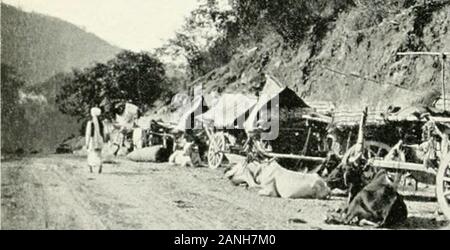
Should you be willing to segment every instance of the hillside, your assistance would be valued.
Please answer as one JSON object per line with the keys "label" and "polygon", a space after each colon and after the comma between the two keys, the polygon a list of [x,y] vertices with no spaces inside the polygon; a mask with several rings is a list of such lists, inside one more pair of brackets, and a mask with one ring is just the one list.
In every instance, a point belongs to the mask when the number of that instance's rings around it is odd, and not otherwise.
{"label": "hillside", "polygon": [[14,67],[23,78],[29,84],[45,81],[50,77],[58,73],[71,70],[73,68],[82,68],[96,61],[103,62],[113,57],[120,49],[107,43],[95,35],[87,32],[76,26],[60,19],[36,13],[32,13],[24,12],[14,7],[5,4],[1,4],[1,50],[2,62]]}
{"label": "hillside", "polygon": [[[450,51],[450,1],[409,1],[414,3],[395,10],[384,11],[382,20],[371,20],[367,13],[372,10],[356,1],[355,5],[337,14],[334,20],[328,23],[323,27],[313,26],[302,41],[294,48],[287,46],[276,32],[269,34],[260,42],[250,47],[239,47],[239,53],[235,54],[229,63],[210,72],[193,83],[203,83],[206,91],[221,89],[227,91],[247,90],[252,91],[261,84],[260,74],[266,72],[273,74],[307,100],[322,100],[335,102],[336,106],[357,108],[363,105],[382,106],[393,104],[405,105],[424,91],[441,86],[440,70],[442,66],[439,58],[430,56],[416,57],[418,56],[405,57],[397,56],[396,52],[413,51]],[[450,60],[446,59],[446,75],[450,76]],[[355,74],[368,79],[362,79],[350,75]]]}
{"label": "hillside", "polygon": [[[115,56],[120,50],[97,37],[66,21],[36,13],[24,12],[14,7],[1,3],[1,49],[2,69],[4,64],[12,66],[17,73],[17,77],[24,81],[25,85],[20,91],[20,102],[10,111],[16,114],[15,118],[5,116],[2,122],[2,150],[10,152],[20,149],[30,152],[34,150],[53,152],[56,146],[64,139],[73,134],[77,134],[80,126],[75,118],[62,114],[58,109],[55,103],[56,94],[64,80],[61,73],[68,72],[75,68],[81,69],[97,62],[105,62]],[[7,85],[2,73],[2,92]],[[2,113],[6,108],[2,106]]]}

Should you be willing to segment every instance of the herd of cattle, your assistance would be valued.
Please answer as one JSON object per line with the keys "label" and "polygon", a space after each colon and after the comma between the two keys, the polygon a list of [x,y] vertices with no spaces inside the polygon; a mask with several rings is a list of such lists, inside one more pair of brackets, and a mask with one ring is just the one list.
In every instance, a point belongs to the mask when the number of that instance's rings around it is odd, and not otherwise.
{"label": "herd of cattle", "polygon": [[339,187],[347,190],[348,198],[345,205],[329,212],[327,216],[326,222],[332,224],[340,224],[382,227],[391,227],[401,224],[407,217],[407,209],[402,197],[397,191],[398,184],[386,171],[382,170],[376,173],[375,177],[370,180],[364,178],[362,167],[363,161],[340,163],[331,174],[324,178],[316,173],[308,173],[292,171],[282,167],[274,160],[264,162],[242,162],[234,165],[225,171],[225,175],[233,184],[259,188],[258,195],[286,198],[300,198],[327,199],[333,194],[332,189]]}

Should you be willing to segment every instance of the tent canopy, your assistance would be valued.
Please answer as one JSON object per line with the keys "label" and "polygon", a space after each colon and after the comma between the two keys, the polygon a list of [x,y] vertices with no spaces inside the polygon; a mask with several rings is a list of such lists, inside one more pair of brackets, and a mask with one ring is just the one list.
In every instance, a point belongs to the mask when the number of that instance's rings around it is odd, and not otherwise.
{"label": "tent canopy", "polygon": [[199,115],[200,117],[204,111],[208,110],[208,108],[206,105],[205,100],[203,96],[200,97],[196,98],[195,98],[192,103],[190,107],[188,105],[188,109],[182,112],[181,116],[178,121],[178,125],[174,128],[179,131],[184,131],[188,129],[192,129],[197,128],[196,124],[195,123],[195,116]]}
{"label": "tent canopy", "polygon": [[241,94],[229,94],[227,93],[222,95],[220,99],[217,102],[210,110],[203,114],[195,118],[203,122],[212,124],[217,128],[243,128],[243,123],[245,120],[245,114],[249,112],[253,108],[257,101],[256,97],[248,96]]}
{"label": "tent canopy", "polygon": [[266,82],[263,89],[260,93],[260,97],[257,104],[263,105],[267,103],[271,100],[278,96],[279,96],[279,103],[280,107],[285,108],[307,108],[310,106],[305,103],[303,99],[298,96],[294,91],[278,81],[276,78],[266,73]]}
{"label": "tent canopy", "polygon": [[[258,117],[264,117],[264,119],[279,119],[279,114],[280,108],[294,109],[299,108],[310,108],[293,90],[282,84],[274,77],[270,75],[266,74],[266,82],[264,87],[262,91],[260,92],[257,104],[255,106],[244,125],[244,126],[247,131],[251,131],[258,126],[263,126],[268,124],[258,124]],[[267,107],[270,102],[270,112]],[[265,123],[269,122],[268,121],[262,121]]]}

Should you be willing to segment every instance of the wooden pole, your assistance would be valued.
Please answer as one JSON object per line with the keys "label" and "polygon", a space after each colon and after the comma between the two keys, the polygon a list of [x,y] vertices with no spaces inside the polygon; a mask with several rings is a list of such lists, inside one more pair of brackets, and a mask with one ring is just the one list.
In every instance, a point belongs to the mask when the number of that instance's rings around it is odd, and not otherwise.
{"label": "wooden pole", "polygon": [[444,55],[450,55],[450,52],[398,52],[397,55],[403,55],[401,56],[408,55],[431,55],[435,56]]}
{"label": "wooden pole", "polygon": [[271,153],[265,153],[266,156],[277,158],[285,158],[301,160],[307,161],[320,162],[324,162],[325,160],[326,159],[322,157],[318,157],[299,155],[289,154]]}
{"label": "wooden pole", "polygon": [[445,80],[445,64],[446,54],[444,53],[443,52],[441,56],[442,72],[442,87],[443,105],[443,109],[446,110],[446,97]]}
{"label": "wooden pole", "polygon": [[301,153],[302,155],[306,155],[309,144],[311,132],[312,128],[310,127],[309,126],[308,131],[305,143]]}
{"label": "wooden pole", "polygon": [[365,107],[362,114],[359,126],[357,141],[356,146],[357,144],[357,148],[356,152],[361,153],[363,153],[364,149],[364,128],[366,123],[368,111],[368,107]]}
{"label": "wooden pole", "polygon": [[351,139],[352,135],[352,131],[350,129],[347,140],[346,148],[345,152],[347,152],[350,147]]}

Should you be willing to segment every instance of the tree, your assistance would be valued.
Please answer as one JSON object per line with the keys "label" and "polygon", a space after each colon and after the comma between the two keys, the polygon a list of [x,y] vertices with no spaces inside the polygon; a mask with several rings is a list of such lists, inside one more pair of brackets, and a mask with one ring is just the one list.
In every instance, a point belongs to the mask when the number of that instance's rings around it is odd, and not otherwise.
{"label": "tree", "polygon": [[212,70],[228,63],[240,47],[253,46],[263,40],[269,34],[275,33],[282,37],[285,43],[296,47],[304,39],[309,32],[319,38],[327,31],[326,25],[334,20],[340,11],[354,5],[353,0],[318,0],[314,1],[308,0],[228,0],[228,7],[220,6],[227,0],[202,0],[200,5],[189,15],[181,29],[177,31],[174,37],[156,51],[161,58],[169,57],[172,61],[183,62],[187,65],[187,73],[189,80],[193,80],[204,75]]}
{"label": "tree", "polygon": [[158,59],[144,52],[136,53],[129,51],[123,51],[113,59],[104,64],[98,63],[92,67],[81,70],[74,70],[72,79],[62,86],[57,98],[57,103],[60,109],[63,113],[78,117],[82,119],[89,117],[89,112],[90,108],[97,106],[103,109],[106,118],[113,119],[120,105],[126,102],[130,102],[136,105],[144,112],[160,97],[167,91],[165,72],[163,65]]}
{"label": "tree", "polygon": [[220,9],[217,0],[203,0],[199,6],[191,12],[181,29],[176,32],[174,38],[169,39],[167,43],[156,51],[162,57],[169,57],[171,60],[186,64],[190,81],[203,75],[215,68],[227,63],[234,51],[230,49],[228,36],[232,33],[237,36],[236,27],[231,10],[224,10]]}
{"label": "tree", "polygon": [[264,0],[231,0],[233,9],[235,13],[238,23],[244,32],[258,38],[258,33],[261,33],[261,25],[272,27],[288,44],[295,45],[299,43],[305,36],[310,28],[316,25],[320,25],[323,23],[333,21],[339,12],[355,4],[352,0]]}

